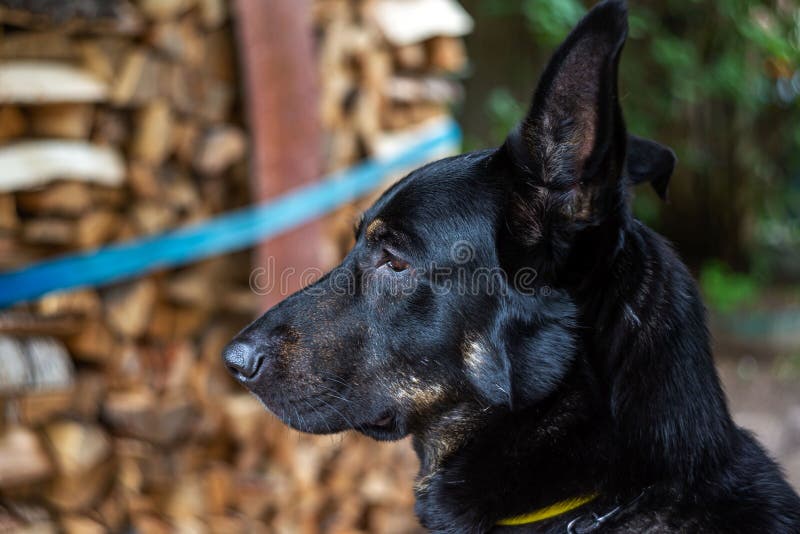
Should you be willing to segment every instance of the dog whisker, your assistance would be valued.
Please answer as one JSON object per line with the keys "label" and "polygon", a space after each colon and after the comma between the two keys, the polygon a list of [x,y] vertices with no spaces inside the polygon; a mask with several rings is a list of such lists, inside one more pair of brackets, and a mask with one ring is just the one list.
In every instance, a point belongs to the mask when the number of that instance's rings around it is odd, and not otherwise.
{"label": "dog whisker", "polygon": [[338,414],[349,427],[350,428],[356,428],[356,426],[353,422],[334,406],[321,398],[317,399]]}
{"label": "dog whisker", "polygon": [[[311,410],[319,419],[320,417],[320,413],[318,409],[305,399],[302,399],[303,401]],[[327,419],[328,418],[321,417],[324,421],[327,429],[329,433],[332,433],[333,431]]]}

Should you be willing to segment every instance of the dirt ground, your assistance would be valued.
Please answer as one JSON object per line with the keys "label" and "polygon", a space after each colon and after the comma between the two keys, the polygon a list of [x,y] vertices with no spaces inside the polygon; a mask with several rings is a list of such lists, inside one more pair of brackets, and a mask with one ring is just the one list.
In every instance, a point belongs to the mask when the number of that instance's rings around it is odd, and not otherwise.
{"label": "dirt ground", "polygon": [[716,343],[715,354],[717,364],[734,418],[739,425],[753,431],[761,442],[781,465],[794,487],[800,491],[800,355],[798,351],[771,349],[766,347],[748,346],[722,340]]}

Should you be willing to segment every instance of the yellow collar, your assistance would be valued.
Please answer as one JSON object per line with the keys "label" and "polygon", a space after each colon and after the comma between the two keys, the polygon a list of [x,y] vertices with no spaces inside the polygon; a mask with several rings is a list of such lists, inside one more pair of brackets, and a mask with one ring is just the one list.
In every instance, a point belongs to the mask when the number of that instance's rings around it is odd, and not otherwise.
{"label": "yellow collar", "polygon": [[513,526],[526,525],[542,521],[567,513],[596,499],[598,495],[594,494],[592,495],[564,500],[527,514],[504,519],[497,522],[497,526]]}

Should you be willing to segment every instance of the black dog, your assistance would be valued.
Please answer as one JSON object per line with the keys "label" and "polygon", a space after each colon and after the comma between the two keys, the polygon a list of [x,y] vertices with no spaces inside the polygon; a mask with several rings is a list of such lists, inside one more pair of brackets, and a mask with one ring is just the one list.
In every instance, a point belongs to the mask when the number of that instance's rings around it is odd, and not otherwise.
{"label": "black dog", "polygon": [[666,243],[631,217],[625,185],[649,180],[663,197],[675,161],[671,151],[652,142],[627,136],[617,96],[617,67],[627,30],[625,3],[607,0],[591,11],[559,48],[544,73],[528,116],[502,147],[439,161],[416,171],[390,189],[365,215],[354,247],[342,264],[313,286],[291,296],[241,332],[224,352],[230,371],[286,423],[301,431],[323,433],[355,429],[377,439],[398,439],[410,433],[422,464],[415,490],[421,524],[436,532],[472,533],[492,531],[573,532],[800,533],[800,499],[754,439],[733,424],[711,358],[703,307],[690,275]]}

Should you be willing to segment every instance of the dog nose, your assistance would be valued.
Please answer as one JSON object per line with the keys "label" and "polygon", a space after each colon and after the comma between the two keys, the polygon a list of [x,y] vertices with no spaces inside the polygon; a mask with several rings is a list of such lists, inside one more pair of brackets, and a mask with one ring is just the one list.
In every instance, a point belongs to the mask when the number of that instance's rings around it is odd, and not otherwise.
{"label": "dog nose", "polygon": [[235,339],[228,344],[223,350],[223,360],[229,372],[239,381],[245,381],[255,377],[264,361],[264,354],[259,344]]}

